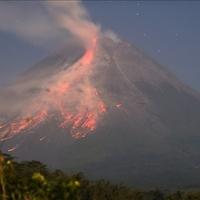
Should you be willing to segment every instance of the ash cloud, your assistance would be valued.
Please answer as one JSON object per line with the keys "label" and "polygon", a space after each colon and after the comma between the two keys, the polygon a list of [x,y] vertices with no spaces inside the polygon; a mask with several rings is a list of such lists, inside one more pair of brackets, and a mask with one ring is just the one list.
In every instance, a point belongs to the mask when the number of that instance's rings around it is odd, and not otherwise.
{"label": "ash cloud", "polygon": [[32,2],[26,1],[28,2],[10,2],[0,1],[0,30],[3,31],[12,33],[24,40],[37,45],[45,45],[48,43],[61,43],[68,40],[77,39],[85,46],[90,45],[90,41],[92,36],[96,35],[100,28],[92,22],[86,10],[80,1],[54,1]]}
{"label": "ash cloud", "polygon": [[70,33],[78,38],[86,48],[90,48],[92,44],[91,42],[94,37],[97,37],[100,27],[95,24],[92,22],[86,10],[82,5],[80,1],[71,1],[67,2],[63,1],[49,1],[44,3],[50,13],[55,19],[58,25],[63,28],[69,31]]}

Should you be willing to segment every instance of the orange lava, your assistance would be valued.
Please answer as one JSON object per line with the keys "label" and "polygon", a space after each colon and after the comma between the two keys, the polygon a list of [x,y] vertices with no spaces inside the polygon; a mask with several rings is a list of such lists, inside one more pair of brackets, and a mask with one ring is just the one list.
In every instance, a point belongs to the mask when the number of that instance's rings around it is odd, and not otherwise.
{"label": "orange lava", "polygon": [[[63,71],[59,75],[57,79],[56,78],[52,85],[35,99],[33,105],[30,101],[30,107],[26,110],[31,110],[30,114],[24,114],[20,117],[18,117],[11,122],[6,124],[0,124],[0,140],[12,137],[18,134],[32,129],[36,127],[43,122],[54,115],[58,116],[60,121],[58,126],[62,128],[70,128],[72,137],[76,138],[76,139],[85,137],[89,133],[95,130],[97,126],[98,122],[102,115],[102,114],[106,112],[106,107],[105,103],[101,99],[99,93],[93,85],[90,80],[90,75],[93,68],[93,61],[95,56],[97,40],[93,38],[91,47],[87,49],[85,53],[80,60],[69,68],[69,70]],[[44,138],[40,139],[41,142]]]}
{"label": "orange lava", "polygon": [[32,116],[29,116],[21,118],[16,119],[10,123],[1,128],[0,129],[0,140],[3,140],[11,137],[17,135],[17,134],[26,130],[29,130],[35,127],[39,124],[46,119],[47,115],[47,113],[44,109],[44,111],[41,111]]}
{"label": "orange lava", "polygon": [[81,62],[83,66],[86,66],[91,64],[94,58],[95,50],[97,44],[97,40],[95,37],[92,41],[92,44],[90,48],[86,50],[86,51],[83,57],[82,56]]}
{"label": "orange lava", "polygon": [[88,65],[90,62],[91,64],[91,62],[93,58],[93,51],[92,50],[88,50],[85,54],[82,60],[82,64],[84,65]]}

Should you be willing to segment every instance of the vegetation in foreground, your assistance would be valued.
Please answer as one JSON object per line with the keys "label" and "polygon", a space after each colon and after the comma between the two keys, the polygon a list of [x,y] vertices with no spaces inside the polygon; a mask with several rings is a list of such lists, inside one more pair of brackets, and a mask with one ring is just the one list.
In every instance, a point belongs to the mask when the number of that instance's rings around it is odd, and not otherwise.
{"label": "vegetation in foreground", "polygon": [[112,184],[107,181],[102,180],[96,181],[90,181],[85,178],[82,174],[68,175],[59,170],[54,171],[52,172],[48,170],[46,166],[41,163],[37,161],[25,162],[17,162],[13,160],[13,158],[8,155],[4,154],[0,154],[0,200],[194,200],[200,200],[200,191],[186,192],[182,192],[178,191],[174,193],[163,193],[158,190],[148,191],[144,191],[138,190],[120,185]]}

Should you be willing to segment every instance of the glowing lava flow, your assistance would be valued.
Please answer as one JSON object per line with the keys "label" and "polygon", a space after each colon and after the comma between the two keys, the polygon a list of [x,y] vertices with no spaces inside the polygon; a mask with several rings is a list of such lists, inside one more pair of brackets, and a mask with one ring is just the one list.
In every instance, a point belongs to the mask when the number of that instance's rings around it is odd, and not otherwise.
{"label": "glowing lava flow", "polygon": [[[43,122],[48,119],[54,117],[59,118],[59,122],[58,126],[62,128],[70,128],[72,137],[76,138],[81,138],[86,136],[90,132],[95,130],[98,122],[102,114],[106,112],[106,107],[104,103],[101,99],[99,94],[96,89],[91,82],[90,79],[94,65],[93,62],[96,50],[96,45],[97,41],[98,40],[94,39],[91,47],[85,53],[81,59],[71,66],[68,69],[57,74],[49,81],[48,88],[46,88],[35,97],[29,102],[27,107],[23,113],[9,123],[0,124],[0,141],[14,136],[20,133],[25,132],[36,127]],[[25,112],[27,109],[27,113]]]}
{"label": "glowing lava flow", "polygon": [[6,139],[11,138],[13,136],[18,134],[19,133],[24,131],[25,130],[29,130],[35,127],[39,124],[46,119],[47,115],[47,113],[44,109],[44,111],[41,111],[32,116],[31,115],[26,117],[20,117],[14,120],[10,123],[3,125],[5,126],[0,127],[0,140],[2,141]]}

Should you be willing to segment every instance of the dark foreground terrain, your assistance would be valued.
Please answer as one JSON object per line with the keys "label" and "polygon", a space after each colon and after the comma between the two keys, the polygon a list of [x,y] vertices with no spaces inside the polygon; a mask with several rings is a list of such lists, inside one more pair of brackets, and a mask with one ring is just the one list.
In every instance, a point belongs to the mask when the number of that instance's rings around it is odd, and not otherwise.
{"label": "dark foreground terrain", "polygon": [[69,175],[59,170],[53,171],[48,170],[46,166],[38,161],[22,162],[16,162],[11,156],[7,155],[0,154],[0,200],[66,200],[135,200],[191,200],[195,199],[196,200],[200,199],[200,189],[191,190],[183,191],[184,190],[170,192],[156,189],[152,190],[142,190],[136,189],[122,185],[113,184],[109,182],[104,180],[94,181],[90,181],[85,178],[81,173],[72,175]]}

